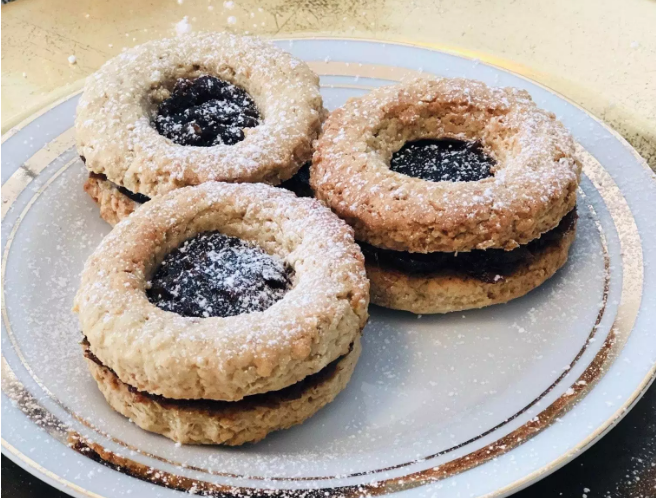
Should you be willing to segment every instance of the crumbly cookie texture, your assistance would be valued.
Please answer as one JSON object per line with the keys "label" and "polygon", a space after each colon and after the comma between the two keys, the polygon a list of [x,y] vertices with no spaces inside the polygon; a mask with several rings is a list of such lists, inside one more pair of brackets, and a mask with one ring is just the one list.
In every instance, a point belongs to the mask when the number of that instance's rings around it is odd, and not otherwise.
{"label": "crumbly cookie texture", "polygon": [[[90,344],[90,350],[124,382],[139,390],[175,399],[210,399],[234,401],[249,395],[281,389],[317,372],[348,351],[350,345],[366,323],[369,291],[362,254],[353,237],[353,231],[317,200],[297,197],[284,190],[260,184],[233,184],[210,182],[197,187],[182,188],[151,200],[114,227],[86,263],[74,308],[79,314],[81,327]],[[282,299],[264,311],[228,317],[193,318],[164,311],[149,302],[145,292],[148,281],[165,255],[196,233],[214,230],[252,242],[280,258],[294,269],[294,285]]]}
{"label": "crumbly cookie texture", "polygon": [[[376,89],[363,97],[351,100],[328,117],[315,151],[311,173],[311,184],[316,196],[327,203],[338,215],[354,227],[356,238],[382,248],[423,253],[440,251],[451,252],[493,248],[513,249],[534,239],[557,225],[562,217],[574,207],[581,166],[575,152],[573,139],[554,115],[538,108],[527,92],[511,88],[491,88],[480,82],[462,79],[432,79],[424,78],[393,86]],[[430,182],[397,173],[389,169],[391,155],[407,142],[426,138],[449,138],[481,142],[486,152],[495,159],[494,176],[473,182]]]}
{"label": "crumbly cookie texture", "polygon": [[418,314],[434,314],[478,308],[503,303],[522,296],[541,285],[566,263],[569,249],[575,237],[575,228],[565,234],[557,244],[553,244],[541,251],[537,258],[527,263],[510,275],[502,278],[497,282],[484,282],[478,279],[464,275],[448,274],[424,275],[413,275],[367,263],[366,267],[371,286],[371,302],[384,307],[408,311]]}
{"label": "crumbly cookie texture", "polygon": [[[134,192],[152,197],[180,187],[211,181],[279,183],[289,178],[312,156],[312,143],[319,133],[323,111],[317,77],[306,64],[272,45],[256,38],[238,36],[227,33],[198,33],[176,38],[149,42],[126,51],[108,62],[88,78],[78,106],[75,125],[78,151],[91,171],[106,175],[109,180]],[[245,129],[246,138],[237,144],[200,147],[178,145],[158,133],[152,124],[159,103],[168,97],[176,81],[181,78],[192,79],[203,75],[212,75],[245,89],[255,101],[263,120],[257,127]]]}
{"label": "crumbly cookie texture", "polygon": [[85,192],[99,205],[101,218],[112,226],[128,216],[141,205],[134,201],[118,190],[118,188],[111,182],[105,179],[90,176],[86,181],[84,185]]}
{"label": "crumbly cookie texture", "polygon": [[260,441],[269,433],[302,423],[335,398],[346,386],[353,372],[361,350],[359,336],[354,342],[351,352],[342,357],[331,374],[317,383],[308,386],[296,396],[276,398],[274,393],[269,393],[265,402],[250,402],[246,399],[216,408],[196,408],[155,399],[136,392],[120,380],[111,370],[88,359],[87,364],[101,391],[112,408],[127,417],[143,429],[163,435],[177,442],[188,444],[220,444],[233,446]]}

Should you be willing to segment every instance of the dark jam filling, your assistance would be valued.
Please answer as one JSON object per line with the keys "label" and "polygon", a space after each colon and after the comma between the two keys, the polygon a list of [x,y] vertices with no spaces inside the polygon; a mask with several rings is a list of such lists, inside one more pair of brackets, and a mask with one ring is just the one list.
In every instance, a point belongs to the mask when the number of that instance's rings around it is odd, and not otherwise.
{"label": "dark jam filling", "polygon": [[468,252],[453,253],[439,252],[423,254],[382,249],[360,242],[363,253],[368,261],[409,274],[431,274],[445,272],[464,274],[488,283],[496,282],[503,278],[511,275],[522,266],[538,256],[540,252],[552,245],[557,243],[570,231],[574,229],[577,217],[575,208],[563,218],[558,226],[550,231],[545,233],[539,238],[510,251],[499,249],[475,250]]}
{"label": "dark jam filling", "polygon": [[252,312],[263,311],[282,298],[290,287],[292,270],[281,261],[269,255],[258,247],[235,237],[230,237],[215,231],[201,233],[188,240],[165,257],[152,279],[147,294],[149,301],[164,310],[190,317],[225,317]]}
{"label": "dark jam filling", "polygon": [[160,134],[170,139],[176,144],[207,147],[222,144],[233,145],[245,139],[243,129],[257,126],[260,121],[260,115],[254,102],[245,90],[213,76],[202,76],[193,80],[183,79],[178,80],[169,98],[160,103],[154,122],[154,126]]}
{"label": "dark jam filling", "polygon": [[[294,177],[278,185],[278,187],[294,192],[298,197],[313,197],[313,192],[310,186],[309,179],[310,175],[309,171],[310,163],[306,163]],[[123,194],[135,202],[142,204],[151,200],[151,198],[143,194],[133,192],[122,186],[110,182]],[[106,175],[90,172],[89,177],[104,181],[108,181]]]}
{"label": "dark jam filling", "polygon": [[313,197],[313,192],[310,186],[310,163],[305,163],[293,177],[280,184],[279,187],[292,191],[299,197]]}
{"label": "dark jam filling", "polygon": [[436,182],[442,181],[461,182],[477,181],[493,175],[491,168],[496,164],[493,159],[484,152],[482,145],[478,142],[471,142],[452,139],[425,139],[406,143],[399,151],[393,153],[390,164],[390,169],[399,173],[424,180]]}
{"label": "dark jam filling", "polygon": [[117,189],[123,194],[135,202],[142,204],[151,200],[148,196],[139,193],[135,193],[129,190],[122,186],[117,185]]}
{"label": "dark jam filling", "polygon": [[[214,411],[237,408],[242,410],[246,408],[259,406],[276,407],[280,402],[298,399],[309,389],[319,385],[333,377],[337,371],[338,364],[352,351],[353,344],[350,351],[345,355],[338,358],[316,373],[308,376],[298,382],[280,390],[247,396],[238,402],[229,401],[198,399],[172,399],[138,390],[126,383],[129,390],[133,393],[155,401],[166,407],[181,407],[202,410],[209,410]],[[91,352],[89,343],[85,337],[82,342],[85,357],[116,375],[110,368],[106,366]]]}

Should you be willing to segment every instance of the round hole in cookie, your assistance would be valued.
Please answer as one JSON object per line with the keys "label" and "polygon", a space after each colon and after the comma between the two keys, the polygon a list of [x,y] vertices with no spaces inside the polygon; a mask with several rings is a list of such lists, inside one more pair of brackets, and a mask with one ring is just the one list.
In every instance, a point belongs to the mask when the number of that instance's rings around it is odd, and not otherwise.
{"label": "round hole in cookie", "polygon": [[244,129],[260,125],[261,115],[253,99],[246,90],[224,79],[209,75],[197,75],[199,70],[195,70],[186,77],[179,77],[172,82],[152,92],[154,103],[152,124],[159,134],[168,138],[178,145],[208,147],[216,145],[233,145],[245,139]]}
{"label": "round hole in cookie", "polygon": [[493,176],[494,159],[486,153],[480,141],[468,141],[451,138],[441,138],[439,139],[421,139],[407,142],[397,151],[393,153],[390,162],[390,169],[398,173],[428,181],[439,182],[439,181],[464,182],[478,181]]}
{"label": "round hole in cookie", "polygon": [[277,257],[268,254],[257,245],[216,231],[200,232],[184,242],[164,257],[150,281],[150,285],[146,292],[151,303],[166,311],[171,311],[183,316],[208,318],[212,316],[225,317],[246,313],[263,311],[279,301],[292,286],[293,269]]}

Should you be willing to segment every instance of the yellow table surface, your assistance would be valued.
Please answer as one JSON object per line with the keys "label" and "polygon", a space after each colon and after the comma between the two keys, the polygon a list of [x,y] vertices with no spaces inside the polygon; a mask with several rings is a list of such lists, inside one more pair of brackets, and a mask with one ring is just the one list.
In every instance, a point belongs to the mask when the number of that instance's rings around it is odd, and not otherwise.
{"label": "yellow table surface", "polygon": [[[174,25],[186,16],[193,30],[224,30],[253,33],[271,37],[334,36],[411,43],[457,53],[510,69],[538,81],[563,94],[615,128],[656,168],[656,0],[650,0],[241,0],[227,1],[207,0],[19,0],[2,6],[2,128],[4,132],[45,105],[79,88],[82,79],[124,48],[152,39],[175,35]],[[75,55],[75,64],[68,62],[71,55]]]}

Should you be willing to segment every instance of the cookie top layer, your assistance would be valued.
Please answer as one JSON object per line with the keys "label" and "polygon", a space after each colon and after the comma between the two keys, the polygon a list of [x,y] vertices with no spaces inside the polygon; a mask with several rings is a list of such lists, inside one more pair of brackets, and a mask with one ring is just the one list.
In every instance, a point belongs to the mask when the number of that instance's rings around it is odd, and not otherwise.
{"label": "cookie top layer", "polygon": [[[152,197],[180,187],[211,181],[279,183],[289,178],[311,157],[313,141],[319,133],[323,110],[317,77],[306,64],[272,45],[256,38],[236,36],[228,33],[195,33],[176,38],[149,42],[126,51],[108,62],[88,78],[77,109],[76,132],[78,151],[91,171],[106,175],[109,180],[134,192]],[[206,147],[178,144],[158,132],[154,124],[160,104],[170,97],[176,83],[181,79],[194,80],[204,76],[213,76],[243,89],[253,100],[262,119],[257,126],[243,128],[244,139],[230,145],[225,143]]]}
{"label": "cookie top layer", "polygon": [[[354,227],[357,239],[382,248],[413,252],[451,252],[493,248],[510,250],[527,243],[557,226],[561,218],[574,208],[581,166],[576,156],[573,139],[554,115],[538,108],[527,92],[511,88],[492,88],[473,80],[421,78],[394,86],[379,88],[361,98],[353,99],[329,116],[315,151],[311,173],[311,184],[316,196],[327,203],[336,213]],[[469,182],[427,181],[394,172],[390,168],[391,156],[407,143],[417,140],[448,138],[481,143],[484,150],[495,162],[491,177]]]}
{"label": "cookie top layer", "polygon": [[[117,225],[87,261],[75,303],[82,329],[90,344],[91,351],[124,382],[139,390],[176,399],[213,399],[234,401],[249,395],[281,389],[317,372],[346,352],[366,322],[369,290],[362,255],[353,238],[353,231],[318,201],[298,198],[289,192],[260,184],[231,184],[211,182],[199,186],[183,188],[153,199]],[[186,317],[161,309],[149,302],[146,292],[149,281],[165,256],[199,233],[216,231],[254,243],[293,269],[293,286],[281,299],[264,311],[247,313],[229,317]]]}

